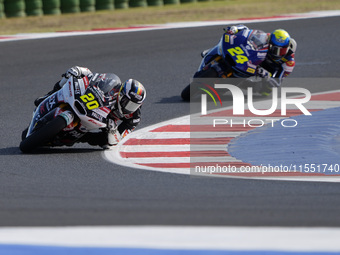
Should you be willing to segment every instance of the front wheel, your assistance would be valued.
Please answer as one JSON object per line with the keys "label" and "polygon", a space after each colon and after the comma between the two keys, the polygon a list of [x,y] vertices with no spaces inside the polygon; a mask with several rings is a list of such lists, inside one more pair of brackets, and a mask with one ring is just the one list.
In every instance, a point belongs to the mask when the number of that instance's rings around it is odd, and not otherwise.
{"label": "front wheel", "polygon": [[[199,90],[197,85],[196,87],[194,83],[191,83],[185,87],[181,94],[182,99],[185,101],[190,101],[190,89],[193,94],[192,96],[194,96]],[[209,69],[197,72],[194,76],[194,78],[215,78],[219,77],[219,76],[216,70],[212,68],[209,68]]]}
{"label": "front wheel", "polygon": [[20,144],[20,150],[25,153],[31,152],[33,150],[40,146],[44,145],[44,144],[55,136],[63,129],[67,126],[66,120],[61,116],[58,116],[52,120],[29,136],[23,139],[21,143]]}

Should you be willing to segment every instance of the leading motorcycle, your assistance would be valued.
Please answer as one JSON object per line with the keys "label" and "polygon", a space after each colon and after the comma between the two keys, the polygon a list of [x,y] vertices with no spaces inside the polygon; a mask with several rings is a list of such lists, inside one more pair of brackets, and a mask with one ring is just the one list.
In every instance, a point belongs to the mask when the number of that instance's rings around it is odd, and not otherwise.
{"label": "leading motorcycle", "polygon": [[91,85],[87,76],[82,78],[71,76],[60,90],[52,94],[42,101],[33,112],[33,116],[28,128],[22,133],[22,140],[20,144],[20,150],[25,153],[30,152],[35,149],[42,146],[49,146],[49,147],[66,145],[71,146],[88,132],[97,132],[107,127],[107,118],[110,112],[110,105],[111,103],[107,94],[114,87],[114,82],[110,82],[115,79],[117,75],[111,74],[103,74],[107,77],[95,77],[101,74],[96,74],[91,80],[101,80],[95,85]]}
{"label": "leading motorcycle", "polygon": [[[197,72],[195,74],[193,78],[247,78],[257,76],[258,66],[265,60],[268,50],[268,34],[260,30],[244,30],[232,35],[225,33],[222,36],[218,44],[212,48],[202,52],[202,60]],[[181,96],[184,101],[190,101],[190,89],[193,94],[197,93],[199,89],[195,88],[194,84],[190,84],[182,91]]]}

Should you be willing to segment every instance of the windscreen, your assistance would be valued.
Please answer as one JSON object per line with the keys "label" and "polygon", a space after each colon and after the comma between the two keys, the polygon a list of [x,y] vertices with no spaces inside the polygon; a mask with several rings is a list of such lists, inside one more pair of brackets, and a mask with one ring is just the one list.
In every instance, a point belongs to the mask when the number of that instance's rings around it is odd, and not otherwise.
{"label": "windscreen", "polygon": [[95,74],[95,75],[92,79],[91,84],[92,84],[101,90],[105,95],[112,90],[114,86],[121,84],[119,77],[114,74],[110,73],[106,73],[102,74]]}
{"label": "windscreen", "polygon": [[253,30],[250,36],[249,37],[248,41],[254,48],[254,50],[260,50],[264,48],[268,47],[268,37],[267,33],[264,32],[260,30]]}

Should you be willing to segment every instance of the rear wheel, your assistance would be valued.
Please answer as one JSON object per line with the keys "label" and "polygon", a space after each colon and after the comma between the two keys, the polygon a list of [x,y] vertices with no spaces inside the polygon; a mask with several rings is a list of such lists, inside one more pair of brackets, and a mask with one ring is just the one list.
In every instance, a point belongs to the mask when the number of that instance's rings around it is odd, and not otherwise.
{"label": "rear wheel", "polygon": [[66,120],[61,116],[58,116],[55,118],[23,140],[20,144],[20,150],[25,153],[27,153],[35,149],[40,146],[44,145],[44,144],[55,136],[63,129],[67,126]]}
{"label": "rear wheel", "polygon": [[[182,99],[185,101],[190,101],[190,91],[194,94],[191,96],[194,96],[199,90],[198,85],[193,82],[185,87],[181,94]],[[212,68],[210,68],[208,69],[203,71],[197,72],[194,76],[194,78],[215,78],[219,77],[219,76],[216,70]]]}

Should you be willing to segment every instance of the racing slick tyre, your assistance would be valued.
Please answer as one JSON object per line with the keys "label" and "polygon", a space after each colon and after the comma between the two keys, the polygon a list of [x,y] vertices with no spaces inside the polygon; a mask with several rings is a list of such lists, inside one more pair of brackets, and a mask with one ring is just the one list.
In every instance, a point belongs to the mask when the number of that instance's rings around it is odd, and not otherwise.
{"label": "racing slick tyre", "polygon": [[[197,72],[194,76],[193,78],[214,78],[219,77],[217,72],[215,69],[211,68],[209,68],[209,69]],[[190,84],[186,86],[188,87],[185,87],[181,94],[182,99],[189,102],[190,100],[190,90],[193,90],[191,91],[195,93],[191,96],[194,96],[199,90],[199,88],[193,83]]]}
{"label": "racing slick tyre", "polygon": [[28,153],[40,146],[41,146],[46,142],[55,136],[63,129],[67,126],[66,120],[61,116],[58,116],[52,120],[42,127],[21,141],[20,146],[20,150],[24,153]]}

